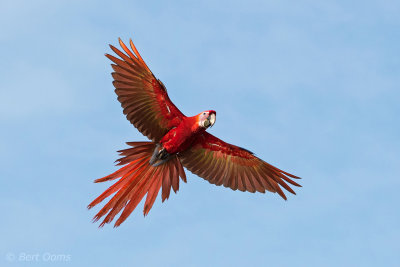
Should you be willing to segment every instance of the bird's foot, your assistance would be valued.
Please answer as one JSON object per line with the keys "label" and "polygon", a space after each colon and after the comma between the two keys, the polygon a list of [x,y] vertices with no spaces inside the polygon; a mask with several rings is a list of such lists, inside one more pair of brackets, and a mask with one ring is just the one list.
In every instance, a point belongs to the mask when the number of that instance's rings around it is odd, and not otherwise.
{"label": "bird's foot", "polygon": [[164,163],[169,160],[170,156],[170,155],[162,145],[158,143],[155,148],[151,158],[150,157],[149,164],[154,166],[158,166]]}

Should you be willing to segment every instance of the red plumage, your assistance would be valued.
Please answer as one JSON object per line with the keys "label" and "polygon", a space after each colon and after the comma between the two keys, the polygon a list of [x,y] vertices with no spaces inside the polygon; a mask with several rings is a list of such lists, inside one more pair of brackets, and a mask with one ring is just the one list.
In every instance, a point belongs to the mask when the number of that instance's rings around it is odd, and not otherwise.
{"label": "red plumage", "polygon": [[125,53],[110,45],[111,48],[120,58],[105,54],[112,62],[115,91],[127,118],[141,133],[149,138],[152,142],[127,142],[131,148],[119,151],[122,157],[117,160],[117,165],[125,166],[105,177],[95,180],[96,183],[119,179],[87,207],[92,208],[107,198],[113,196],[108,202],[94,217],[94,222],[105,216],[100,226],[111,222],[120,211],[122,213],[115,223],[115,227],[119,226],[133,211],[147,194],[143,212],[145,217],[152,207],[162,187],[161,198],[163,202],[169,198],[171,187],[175,193],[179,190],[179,177],[186,183],[186,177],[183,166],[195,174],[207,180],[212,184],[223,185],[234,190],[253,192],[263,192],[267,191],[278,193],[282,198],[287,199],[281,187],[293,194],[296,193],[287,185],[301,186],[290,178],[300,179],[298,177],[283,171],[261,160],[248,150],[227,143],[210,134],[205,130],[215,123],[216,114],[214,110],[205,111],[195,116],[187,117],[172,103],[162,82],[154,76],[138,52],[132,41],[130,41],[131,50],[120,40],[118,41]]}

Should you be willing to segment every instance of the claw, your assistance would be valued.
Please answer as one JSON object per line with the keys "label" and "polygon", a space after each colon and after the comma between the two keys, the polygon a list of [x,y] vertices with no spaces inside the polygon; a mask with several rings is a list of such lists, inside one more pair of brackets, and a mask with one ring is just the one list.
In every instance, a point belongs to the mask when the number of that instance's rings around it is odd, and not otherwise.
{"label": "claw", "polygon": [[160,145],[162,144],[157,144],[151,157],[149,161],[149,164],[155,167],[160,165],[164,163],[170,159],[170,154],[166,151],[167,150]]}
{"label": "claw", "polygon": [[157,161],[157,157],[159,153],[159,148],[162,146],[158,143],[155,148],[153,153],[149,161],[149,164],[152,165]]}

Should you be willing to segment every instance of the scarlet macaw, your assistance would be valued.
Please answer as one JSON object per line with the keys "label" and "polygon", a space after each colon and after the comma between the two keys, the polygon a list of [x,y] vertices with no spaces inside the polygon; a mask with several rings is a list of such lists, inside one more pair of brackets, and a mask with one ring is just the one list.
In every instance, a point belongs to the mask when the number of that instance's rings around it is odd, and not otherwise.
{"label": "scarlet macaw", "polygon": [[118,165],[126,165],[113,173],[100,179],[95,180],[96,183],[120,179],[87,206],[90,209],[111,195],[116,193],[109,201],[92,219],[97,222],[101,217],[106,216],[100,226],[111,222],[118,213],[123,210],[121,215],[115,223],[115,228],[126,220],[147,193],[143,211],[146,216],[150,210],[162,186],[162,202],[169,198],[171,186],[175,193],[179,190],[179,177],[186,183],[186,177],[183,167],[213,184],[220,185],[236,190],[263,193],[267,190],[278,194],[286,200],[286,196],[280,187],[294,194],[296,194],[284,181],[296,186],[301,186],[288,177],[299,179],[300,178],[281,170],[256,157],[252,152],[237,146],[227,143],[208,133],[206,129],[214,125],[217,113],[213,110],[208,110],[188,118],[172,103],[162,82],[156,78],[145,63],[131,40],[130,41],[131,51],[119,38],[119,43],[125,53],[110,45],[111,49],[118,55],[120,59],[108,54],[105,55],[113,62],[113,84],[120,103],[127,118],[141,133],[149,138],[152,142],[126,142],[131,148],[118,151],[123,158],[117,159]]}

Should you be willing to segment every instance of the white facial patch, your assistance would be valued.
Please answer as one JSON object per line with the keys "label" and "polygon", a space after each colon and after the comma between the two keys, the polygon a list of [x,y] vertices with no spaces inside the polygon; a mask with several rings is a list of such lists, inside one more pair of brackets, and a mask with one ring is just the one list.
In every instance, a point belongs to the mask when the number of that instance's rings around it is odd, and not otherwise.
{"label": "white facial patch", "polygon": [[214,114],[209,115],[209,113],[203,113],[200,118],[198,125],[203,128],[207,128],[213,126],[216,120],[216,115]]}

